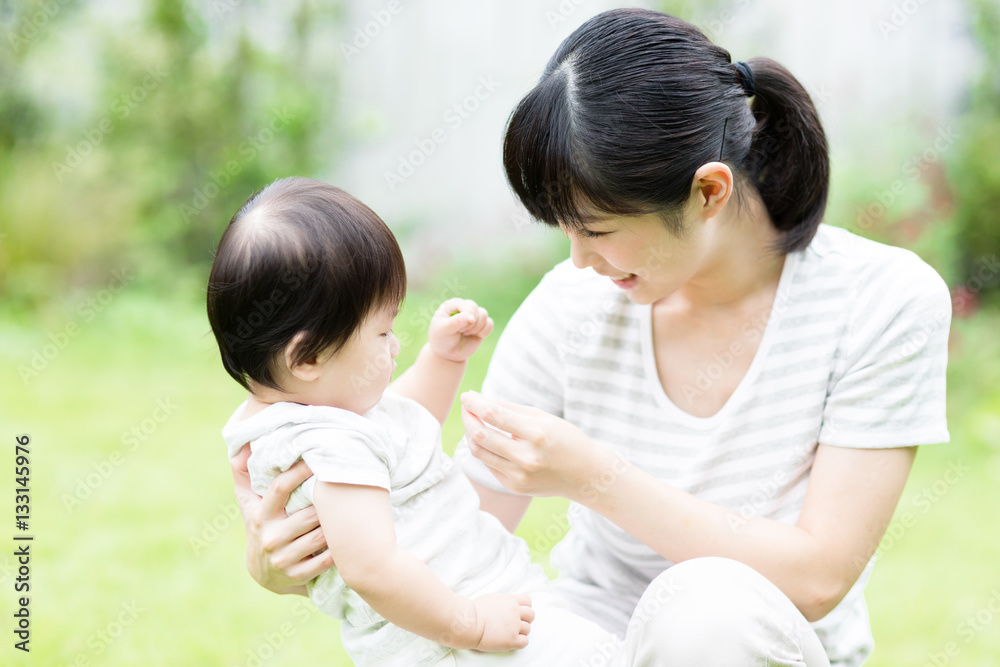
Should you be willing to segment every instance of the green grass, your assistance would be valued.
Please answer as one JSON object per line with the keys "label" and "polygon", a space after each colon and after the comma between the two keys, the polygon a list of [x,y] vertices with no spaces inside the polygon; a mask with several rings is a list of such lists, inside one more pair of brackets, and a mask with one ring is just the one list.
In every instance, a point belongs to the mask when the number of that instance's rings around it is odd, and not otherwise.
{"label": "green grass", "polygon": [[[220,428],[244,395],[223,372],[200,303],[193,300],[152,298],[137,289],[123,291],[93,322],[83,322],[72,304],[30,321],[24,315],[0,314],[0,432],[10,453],[0,492],[13,513],[13,436],[26,433],[32,437],[31,598],[32,638],[30,659],[11,648],[10,624],[16,568],[9,545],[0,549],[0,617],[5,618],[0,663],[51,665],[231,665],[350,664],[339,645],[339,624],[316,613],[302,598],[274,596],[252,584],[243,567],[243,528],[236,514]],[[1000,653],[1000,617],[969,639],[958,625],[985,607],[993,590],[1000,590],[997,488],[1000,484],[1000,393],[996,312],[959,325],[960,340],[950,368],[952,445],[928,447],[920,455],[899,512],[910,511],[916,519],[886,550],[868,589],[877,647],[871,666],[921,665],[953,640],[961,652],[952,665],[991,665]],[[503,275],[464,281],[464,294],[482,300],[501,326],[535,281],[541,265],[529,262]],[[562,529],[563,500],[537,501],[519,531],[542,561]],[[427,295],[408,298],[398,323],[409,342],[399,361],[404,369],[425,338],[420,313],[441,290],[424,288]],[[47,332],[63,331],[71,320],[81,328],[37,376],[22,382],[17,370],[48,342]],[[924,511],[918,494],[933,487],[953,459],[970,468]],[[496,335],[471,364],[464,388],[479,388]],[[449,451],[462,432],[455,412],[443,432]],[[143,439],[128,435],[135,426]]]}

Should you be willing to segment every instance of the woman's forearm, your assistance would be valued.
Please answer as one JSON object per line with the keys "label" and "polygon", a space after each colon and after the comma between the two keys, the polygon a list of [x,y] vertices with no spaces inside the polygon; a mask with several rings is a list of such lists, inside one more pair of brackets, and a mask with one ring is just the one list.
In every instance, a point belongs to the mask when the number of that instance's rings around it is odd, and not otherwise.
{"label": "woman's forearm", "polygon": [[[810,620],[821,618],[843,598],[860,575],[884,534],[906,482],[915,452],[915,447],[868,449],[817,445],[806,494],[796,526],[723,508],[683,492],[631,465],[613,450],[592,440],[576,426],[535,408],[486,399],[472,391],[463,395],[463,421],[472,454],[498,474],[506,488],[520,494],[564,496],[599,513],[673,563],[706,556],[728,557],[749,565],[776,584]],[[497,426],[512,436],[500,435],[486,424]]]}
{"label": "woman's forearm", "polygon": [[591,483],[581,488],[580,496],[574,499],[610,520],[668,560],[675,562],[706,556],[729,557],[751,566],[778,586],[808,616],[817,614],[810,609],[819,593],[813,570],[820,555],[812,536],[798,527],[756,517],[744,517],[739,513],[702,500],[669,485],[616,457],[610,461],[606,470]]}
{"label": "woman's forearm", "polygon": [[727,557],[748,564],[777,585],[810,621],[824,617],[844,596],[857,579],[881,540],[901,493],[913,459],[913,448],[866,450],[820,446],[814,463],[809,490],[796,526],[720,507],[683,492],[626,462],[608,450],[602,469],[590,484],[582,485],[576,500],[604,516],[667,559],[676,562],[704,556]]}
{"label": "woman's forearm", "polygon": [[531,496],[520,495],[496,491],[480,484],[469,478],[472,485],[479,495],[480,503],[480,509],[496,517],[510,533],[514,533],[532,501]]}

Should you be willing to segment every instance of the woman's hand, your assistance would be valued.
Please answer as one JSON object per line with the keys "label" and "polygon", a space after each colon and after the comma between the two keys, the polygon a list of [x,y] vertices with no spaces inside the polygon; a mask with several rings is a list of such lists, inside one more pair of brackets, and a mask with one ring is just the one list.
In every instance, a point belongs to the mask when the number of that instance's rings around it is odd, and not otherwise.
{"label": "woman's hand", "polygon": [[243,516],[247,538],[246,564],[252,578],[262,587],[280,594],[294,593],[306,595],[305,583],[334,565],[314,507],[310,507],[288,516],[284,509],[292,491],[313,474],[302,460],[276,478],[262,498],[256,495],[251,488],[247,465],[250,452],[249,445],[245,445],[231,462],[238,505]]}
{"label": "woman's hand", "polygon": [[[620,457],[611,450],[597,444],[575,426],[540,409],[487,399],[475,392],[462,393],[462,418],[471,453],[488,467],[506,489],[519,494],[535,496],[561,496],[571,500],[584,501],[602,481],[623,465]],[[491,425],[508,433],[510,437],[493,429]]]}

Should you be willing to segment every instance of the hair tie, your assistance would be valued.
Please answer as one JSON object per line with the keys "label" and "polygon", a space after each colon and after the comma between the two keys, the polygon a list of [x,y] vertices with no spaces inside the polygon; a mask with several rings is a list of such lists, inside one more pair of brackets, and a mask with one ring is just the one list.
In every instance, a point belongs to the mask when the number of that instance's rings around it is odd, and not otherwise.
{"label": "hair tie", "polygon": [[746,95],[751,97],[755,95],[756,91],[753,73],[749,65],[745,61],[740,61],[733,64],[736,70],[740,79]]}

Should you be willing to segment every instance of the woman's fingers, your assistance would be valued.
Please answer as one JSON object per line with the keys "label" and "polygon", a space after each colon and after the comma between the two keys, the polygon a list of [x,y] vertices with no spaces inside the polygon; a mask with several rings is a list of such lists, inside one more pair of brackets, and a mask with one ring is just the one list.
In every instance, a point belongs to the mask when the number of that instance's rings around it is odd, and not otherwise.
{"label": "woman's fingers", "polygon": [[284,509],[293,491],[312,475],[311,471],[303,460],[299,461],[284,472],[277,476],[263,496],[260,508],[261,515],[265,518],[280,516],[286,513]]}
{"label": "woman's fingers", "polygon": [[302,559],[295,565],[288,569],[289,578],[298,585],[304,584],[334,566],[334,562],[331,554],[329,550],[324,550],[322,553]]}
{"label": "woman's fingers", "polygon": [[315,543],[312,549],[306,549],[304,544],[300,544],[293,553],[298,554],[300,558],[309,555],[326,544],[319,526],[318,515],[313,507],[308,507],[285,518],[273,520],[265,525],[261,538],[261,542],[264,552],[272,554],[271,563],[280,568],[293,564],[296,560],[292,560],[276,564],[273,555],[279,553],[285,553],[285,549],[293,543],[303,537],[309,537]]}
{"label": "woman's fingers", "polygon": [[467,391],[461,395],[460,399],[464,409],[466,409],[482,422],[496,427],[520,439],[534,440],[536,430],[529,421],[530,417],[522,411],[513,409],[519,407],[509,403],[505,404],[484,398],[481,394],[473,391]]}
{"label": "woman's fingers", "polygon": [[231,469],[234,479],[235,493],[238,505],[245,522],[259,505],[261,501],[260,496],[253,492],[247,467],[247,462],[251,453],[250,445],[246,443],[231,461]]}
{"label": "woman's fingers", "polygon": [[308,559],[327,546],[324,534],[318,520],[314,508],[310,507],[292,515],[286,520],[275,524],[276,530],[264,538],[264,551],[268,553],[271,566],[291,577],[301,566],[300,562]]}
{"label": "woman's fingers", "polygon": [[490,467],[506,470],[509,466],[509,459],[513,454],[512,449],[514,442],[511,438],[490,428],[475,414],[468,410],[463,403],[461,410],[461,418],[472,453]]}

